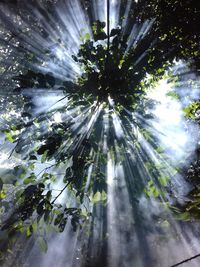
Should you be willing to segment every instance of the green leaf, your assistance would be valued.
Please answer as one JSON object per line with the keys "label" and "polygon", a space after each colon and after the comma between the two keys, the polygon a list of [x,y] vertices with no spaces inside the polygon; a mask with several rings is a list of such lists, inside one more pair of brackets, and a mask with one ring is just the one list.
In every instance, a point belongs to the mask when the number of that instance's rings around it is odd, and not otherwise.
{"label": "green leaf", "polygon": [[84,40],[87,40],[85,41],[90,40],[90,34],[88,33],[87,32],[84,36]]}
{"label": "green leaf", "polygon": [[33,232],[36,232],[37,230],[37,223],[33,223],[32,226]]}
{"label": "green leaf", "polygon": [[48,150],[46,150],[42,156],[41,161],[41,163],[44,163],[45,162],[47,158]]}
{"label": "green leaf", "polygon": [[5,135],[7,140],[13,143],[14,141],[13,137],[12,136],[11,132],[4,132]]}
{"label": "green leaf", "polygon": [[45,178],[49,177],[49,173],[45,173],[47,172],[43,173],[42,177]]}
{"label": "green leaf", "polygon": [[29,237],[30,237],[32,233],[30,228],[29,226],[26,230],[26,236]]}
{"label": "green leaf", "polygon": [[52,194],[52,190],[49,190],[46,195],[46,198],[49,200],[51,200]]}
{"label": "green leaf", "polygon": [[48,249],[48,246],[46,241],[43,237],[39,237],[38,241],[39,243],[40,249],[43,250],[41,251],[46,253]]}
{"label": "green leaf", "polygon": [[20,174],[20,178],[22,179],[26,176],[26,172],[24,172]]}
{"label": "green leaf", "polygon": [[15,194],[15,197],[17,201],[22,195],[24,191],[24,189],[22,189],[18,190]]}
{"label": "green leaf", "polygon": [[170,92],[169,92],[165,95],[168,96],[169,96],[176,100],[179,100],[180,98],[178,94],[176,92],[172,91]]}
{"label": "green leaf", "polygon": [[157,198],[160,194],[159,190],[155,187],[152,189],[152,193],[155,198]]}
{"label": "green leaf", "polygon": [[184,213],[176,214],[175,217],[177,220],[186,221],[190,221],[190,216],[189,212],[182,212]]}
{"label": "green leaf", "polygon": [[34,182],[35,182],[35,179],[33,177],[29,177],[27,178],[22,182],[26,185]]}
{"label": "green leaf", "polygon": [[98,31],[97,30],[97,23],[94,22],[92,26],[93,33],[94,32]]}
{"label": "green leaf", "polygon": [[94,203],[94,204],[100,201],[101,201],[101,194],[98,190],[98,192],[96,192],[92,199],[92,203]]}
{"label": "green leaf", "polygon": [[94,194],[94,195],[92,199],[92,203],[95,204],[101,201],[105,201],[107,199],[107,195],[105,191],[102,191],[102,193],[98,191]]}
{"label": "green leaf", "polygon": [[155,197],[155,198],[159,197],[160,193],[160,192],[155,186],[152,180],[150,180],[147,185],[145,190],[144,190],[147,196],[150,197]]}
{"label": "green leaf", "polygon": [[1,191],[0,194],[0,199],[5,199],[6,198],[6,194],[5,191]]}
{"label": "green leaf", "polygon": [[29,168],[33,171],[35,167],[34,163],[31,163],[29,166]]}
{"label": "green leaf", "polygon": [[169,177],[165,176],[160,176],[159,175],[158,180],[162,186],[166,187],[168,183],[169,179]]}
{"label": "green leaf", "polygon": [[167,228],[170,226],[169,222],[166,220],[164,220],[161,224],[162,227]]}

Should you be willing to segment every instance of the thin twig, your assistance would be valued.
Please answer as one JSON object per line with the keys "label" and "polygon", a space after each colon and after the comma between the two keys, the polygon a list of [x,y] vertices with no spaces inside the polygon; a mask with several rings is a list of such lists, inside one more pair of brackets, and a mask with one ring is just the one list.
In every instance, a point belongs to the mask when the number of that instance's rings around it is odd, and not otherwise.
{"label": "thin twig", "polygon": [[16,148],[19,142],[19,140],[17,143],[11,151],[9,156],[8,159],[10,159]]}
{"label": "thin twig", "polygon": [[109,55],[110,41],[110,0],[107,0],[107,37],[108,35],[107,44],[107,51],[108,55],[107,56]]}
{"label": "thin twig", "polygon": [[194,259],[198,257],[200,257],[200,254],[198,254],[190,258],[184,260],[180,262],[175,264],[176,265],[169,266],[171,267],[175,267],[183,264]]}
{"label": "thin twig", "polygon": [[52,204],[56,203],[55,202],[61,194],[62,194],[69,184],[69,181],[65,186],[55,198],[51,203]]}
{"label": "thin twig", "polygon": [[43,172],[51,168],[57,164],[53,164],[51,165],[47,167],[46,167],[40,171],[37,175],[37,177]]}
{"label": "thin twig", "polygon": [[63,97],[54,103],[50,108],[51,108],[61,101],[67,98],[69,96],[67,95]]}
{"label": "thin twig", "polygon": [[105,70],[109,71],[108,70],[109,60],[110,40],[110,0],[107,0],[107,48],[106,57],[105,66]]}

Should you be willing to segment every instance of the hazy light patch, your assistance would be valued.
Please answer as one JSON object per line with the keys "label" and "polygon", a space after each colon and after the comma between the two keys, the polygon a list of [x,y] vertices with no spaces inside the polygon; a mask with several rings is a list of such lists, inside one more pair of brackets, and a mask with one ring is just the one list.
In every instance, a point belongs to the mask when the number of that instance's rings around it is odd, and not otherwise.
{"label": "hazy light patch", "polygon": [[107,24],[106,20],[107,4],[106,0],[95,0],[97,1],[92,1],[93,12],[94,20],[99,20],[105,22],[106,22],[106,26]]}
{"label": "hazy light patch", "polygon": [[[189,258],[198,253],[199,247],[199,238],[195,232],[198,228],[197,224],[193,223],[194,228],[190,228],[190,227],[186,222],[180,225],[174,218],[169,210],[168,210],[157,200],[153,199],[148,199],[144,196],[140,198],[140,208],[145,215],[146,223],[150,226],[152,230],[152,235],[151,233],[147,235],[147,240],[148,244],[153,244],[151,253],[156,262],[155,266],[170,266],[185,259]],[[189,262],[185,265],[192,267],[198,267],[199,263],[194,261]],[[152,219],[158,217],[160,218],[157,222]],[[161,239],[164,238],[164,240]]]}
{"label": "hazy light patch", "polygon": [[45,89],[42,94],[33,94],[32,96],[33,100],[32,100],[35,106],[35,114],[42,113],[42,112],[51,111],[49,110],[60,108],[67,104],[68,101],[67,98],[60,100],[65,96],[60,92],[51,92],[53,93],[45,92]]}
{"label": "hazy light patch", "polygon": [[62,61],[66,60],[66,54],[64,50],[65,49],[60,48],[56,48],[55,50],[55,54],[58,58],[58,59]]}
{"label": "hazy light patch", "polygon": [[[71,34],[71,36],[79,47],[80,44],[80,35],[82,31],[84,24],[84,30],[91,34],[91,31],[89,25],[89,21],[85,12],[82,8],[79,0],[72,0],[72,1],[68,1],[63,4],[63,10],[59,9],[58,12],[58,14],[62,14],[62,19],[64,22],[66,27]],[[66,17],[66,12],[69,15],[67,16]]]}
{"label": "hazy light patch", "polygon": [[111,157],[112,156],[108,154],[107,171],[107,178],[108,190],[107,194],[108,204],[107,216],[108,224],[108,248],[109,262],[109,266],[117,266],[116,263],[116,256],[119,252],[119,241],[118,243],[119,236],[116,225],[116,216],[117,208],[116,210],[115,191],[115,186],[114,182],[115,176],[115,166],[113,161]]}
{"label": "hazy light patch", "polygon": [[147,94],[148,97],[161,102],[162,104],[165,100],[166,102],[166,95],[171,89],[171,87],[167,80],[163,79],[164,80],[160,80],[157,86],[155,87],[157,88],[152,88]]}
{"label": "hazy light patch", "polygon": [[1,119],[9,120],[12,116],[16,118],[20,118],[21,117],[21,113],[14,110],[10,110],[9,112],[3,113],[0,114],[1,116],[0,120]]}
{"label": "hazy light patch", "polygon": [[108,97],[108,101],[111,107],[114,107],[114,103],[115,104],[113,99],[109,96]]}
{"label": "hazy light patch", "polygon": [[[135,231],[133,214],[132,213],[132,207],[130,203],[129,194],[127,184],[127,178],[125,174],[124,165],[121,161],[121,152],[118,146],[117,140],[114,141],[115,145],[116,155],[115,160],[113,160],[111,154],[108,154],[107,171],[108,194],[107,215],[107,229],[108,235],[107,239],[108,245],[108,266],[122,266],[124,263],[124,266],[132,266],[133,264],[132,251],[134,251],[135,246],[138,246],[137,238],[133,235],[129,234]],[[134,264],[141,260],[134,256]],[[134,191],[133,194],[132,198],[134,198]]]}
{"label": "hazy light patch", "polygon": [[121,124],[121,122],[119,118],[115,112],[112,114],[113,122],[114,126],[116,135],[118,139],[122,138],[124,135],[123,130]]}
{"label": "hazy light patch", "polygon": [[127,23],[129,16],[130,9],[131,7],[132,1],[127,1],[126,10],[125,8],[124,18],[122,22],[122,27],[124,30],[125,31]]}
{"label": "hazy light patch", "polygon": [[192,152],[194,149],[194,144],[191,143],[191,135],[187,131],[185,125],[186,121],[185,121],[181,103],[180,101],[169,96],[166,94],[172,91],[171,84],[166,81],[168,80],[161,80],[156,88],[149,92],[148,92],[147,96],[151,99],[158,101],[154,109],[150,111],[154,114],[154,119],[149,121],[149,130],[153,132],[160,140],[161,144],[166,148],[171,155],[173,155],[174,160],[178,160],[182,159],[188,155],[188,146]]}
{"label": "hazy light patch", "polygon": [[[83,133],[87,134],[89,129],[90,129],[93,122],[95,118],[94,114],[91,114],[91,112],[92,106],[88,107],[83,109],[85,110],[80,111],[80,107],[77,107],[74,115],[72,114],[70,115],[74,118],[71,121],[74,123],[71,128],[74,132],[75,131],[82,125],[81,129],[80,127],[79,133],[83,134]],[[91,121],[91,117],[93,118]],[[88,129],[88,125],[89,123],[89,127]],[[97,107],[96,112],[98,109]]]}
{"label": "hazy light patch", "polygon": [[61,123],[62,122],[62,118],[61,113],[56,112],[53,117],[54,121],[57,123]]}
{"label": "hazy light patch", "polygon": [[[79,66],[72,61],[71,63],[67,65],[66,62],[63,64],[59,63],[59,64],[54,62],[48,58],[41,66],[34,66],[39,70],[45,73],[51,72],[57,78],[63,79],[64,81],[67,80],[74,81],[77,77],[77,75],[79,75],[82,73]],[[70,62],[70,60],[67,60],[67,62]]]}
{"label": "hazy light patch", "polygon": [[114,174],[114,166],[112,160],[110,156],[108,156],[107,169],[107,181],[108,185],[112,185],[113,184]]}
{"label": "hazy light patch", "polygon": [[144,147],[145,150],[148,154],[149,158],[153,160],[155,164],[159,164],[157,163],[159,162],[155,154],[155,151],[154,150],[148,142],[147,142],[142,134],[138,128],[138,140],[141,146]]}
{"label": "hazy light patch", "polygon": [[[172,160],[172,155],[166,159],[164,155],[163,156],[158,153],[157,152],[152,146],[149,142],[146,141],[142,135],[141,133],[139,141],[141,146],[147,154],[149,159],[151,160],[153,164],[155,169],[159,172],[159,176],[162,177],[168,181],[170,181],[171,185],[171,194],[173,191],[173,194],[168,195],[168,192],[167,192],[165,187],[163,187],[164,192],[169,201],[170,200],[174,198],[179,198],[185,195],[189,192],[190,188],[190,186],[178,172],[175,168],[175,167],[177,163]],[[146,179],[147,182],[151,180],[154,181],[155,179],[155,186],[158,182],[158,177],[152,177],[149,172],[148,168],[144,165],[143,155],[140,151],[142,157],[141,160],[143,165],[147,172]],[[173,162],[174,167],[169,163]],[[180,202],[184,201],[181,198],[179,202]],[[143,176],[141,172],[140,171],[141,178]],[[165,202],[167,200],[165,199],[161,201]],[[154,197],[152,194],[152,199],[154,199]],[[161,198],[162,200],[162,196],[160,196]]]}
{"label": "hazy light patch", "polygon": [[[128,42],[128,46],[125,53],[127,53],[130,48],[138,45],[138,44],[146,35],[148,33],[154,22],[154,20],[148,20],[141,24],[134,24],[134,25],[130,34]],[[145,54],[144,52],[139,59],[138,59],[136,64],[140,61]]]}
{"label": "hazy light patch", "polygon": [[85,192],[86,194],[89,187],[92,175],[93,168],[93,164],[90,164],[89,169],[88,167],[87,180],[86,185],[84,190],[84,194]]}
{"label": "hazy light patch", "polygon": [[106,153],[107,153],[108,149],[107,139],[108,135],[109,127],[109,116],[108,111],[107,113],[105,109],[105,114],[103,116],[103,128],[104,126],[103,131],[103,152]]}
{"label": "hazy light patch", "polygon": [[172,70],[174,75],[178,75],[180,78],[180,79],[177,84],[177,92],[180,97],[181,103],[183,107],[184,107],[191,104],[193,102],[199,100],[200,94],[200,82],[199,78],[196,74],[195,72],[191,72],[191,70],[181,61],[177,61],[179,62],[175,62],[175,65]]}
{"label": "hazy light patch", "polygon": [[[16,166],[16,162],[12,160],[8,160],[9,156],[9,154],[7,153],[1,152],[0,157],[0,169],[10,169],[15,167]],[[18,159],[18,163],[20,162]]]}
{"label": "hazy light patch", "polygon": [[69,220],[63,233],[57,233],[52,235],[48,234],[48,249],[46,253],[41,253],[37,243],[34,246],[27,256],[28,260],[31,264],[34,267],[40,266],[44,267],[55,266],[61,267],[62,266],[73,266],[74,261],[78,261],[74,259],[77,244],[78,230],[77,232],[73,232],[71,228],[71,224],[70,220]]}
{"label": "hazy light patch", "polygon": [[89,135],[90,134],[94,124],[98,118],[103,106],[103,104],[101,104],[95,111],[95,112],[92,116],[87,126],[87,132],[89,132],[89,133],[87,136],[89,137]]}
{"label": "hazy light patch", "polygon": [[112,29],[117,27],[119,19],[120,3],[122,2],[119,0],[111,0],[110,3],[110,28]]}
{"label": "hazy light patch", "polygon": [[[45,5],[41,2],[38,2],[34,5],[27,2],[26,7],[32,15],[38,18],[43,29],[43,33],[34,24],[32,25],[27,24],[27,18],[22,14],[20,18],[20,23],[14,23],[16,20],[14,15],[9,10],[5,10],[5,15],[15,31],[20,33],[20,42],[24,44],[24,47],[28,47],[28,50],[38,57],[43,63],[34,65],[38,70],[42,70],[45,72],[52,72],[57,77],[59,76],[65,79],[67,76],[69,80],[74,79],[81,73],[78,64],[75,63],[71,57],[73,54],[77,54],[81,43],[81,37],[83,25],[85,30],[92,36],[88,18],[81,6],[80,2],[76,0],[65,1],[56,6],[55,12],[58,18],[56,19],[55,15],[53,16],[45,9]],[[24,28],[28,28],[28,35],[24,32]],[[16,56],[18,53],[17,46],[16,48]]]}

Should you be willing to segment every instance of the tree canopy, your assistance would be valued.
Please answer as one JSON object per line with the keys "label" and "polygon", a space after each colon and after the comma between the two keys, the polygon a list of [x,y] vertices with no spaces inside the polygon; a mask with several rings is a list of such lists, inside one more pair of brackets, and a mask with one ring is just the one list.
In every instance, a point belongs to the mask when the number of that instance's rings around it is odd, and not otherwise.
{"label": "tree canopy", "polygon": [[[1,128],[5,140],[13,144],[9,157],[20,157],[22,163],[15,165],[13,172],[14,178],[10,182],[14,184],[16,206],[12,214],[3,222],[1,230],[8,231],[11,236],[16,231],[26,232],[28,237],[35,233],[38,223],[53,225],[59,232],[64,231],[67,221],[70,220],[74,231],[90,219],[92,209],[90,205],[106,205],[108,192],[107,167],[109,161],[116,165],[121,164],[124,168],[129,197],[133,207],[137,207],[138,199],[144,192],[147,196],[161,199],[182,218],[188,219],[192,215],[199,220],[199,158],[194,162],[185,176],[195,186],[191,192],[193,198],[181,207],[169,204],[168,195],[171,189],[170,177],[179,171],[175,168],[170,169],[168,177],[163,175],[162,170],[167,168],[163,151],[159,146],[156,135],[148,130],[148,121],[153,115],[148,111],[155,103],[147,97],[148,89],[154,87],[163,77],[173,81],[181,81],[181,74],[177,78],[172,69],[176,61],[181,61],[199,76],[200,60],[199,38],[200,32],[200,2],[189,0],[180,1],[164,0],[138,0],[132,1],[127,15],[126,8],[128,1],[122,1],[119,8],[120,18],[116,27],[109,29],[107,21],[95,20],[92,1],[80,1],[82,8],[87,14],[90,25],[79,37],[81,43],[76,53],[71,49],[66,60],[59,59],[57,52],[66,50],[69,44],[73,47],[73,42],[68,36],[64,38],[60,33],[66,30],[63,20],[58,16],[56,9],[60,1],[45,1],[36,5],[35,9],[40,16],[29,13],[35,1],[7,1],[1,5],[7,12],[0,11],[2,25],[0,42],[4,50],[7,46],[7,65],[1,74],[5,87],[13,97],[17,97],[21,111],[19,119],[5,120]],[[57,92],[60,97],[54,104],[45,110],[37,113],[33,93],[41,91],[46,92]],[[152,146],[163,165],[158,167],[141,144],[138,137],[140,133]],[[198,120],[199,100],[184,110],[188,118]],[[2,206],[5,210],[8,205],[4,185],[5,181],[2,176],[0,183]],[[50,30],[58,32],[58,36],[52,38]],[[54,67],[50,68],[46,60],[51,60]],[[55,188],[57,181],[61,183],[59,189]],[[62,201],[58,199],[63,195],[68,197]],[[130,156],[134,152],[135,160]],[[46,20],[51,27],[46,27]],[[133,114],[140,114],[143,119]],[[37,36],[39,40],[33,40]],[[147,178],[141,178],[141,174]]]}

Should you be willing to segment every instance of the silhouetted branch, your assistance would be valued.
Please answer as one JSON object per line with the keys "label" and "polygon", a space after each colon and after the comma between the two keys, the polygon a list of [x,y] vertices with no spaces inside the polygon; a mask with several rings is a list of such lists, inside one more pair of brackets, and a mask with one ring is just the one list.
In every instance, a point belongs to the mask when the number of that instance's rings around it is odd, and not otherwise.
{"label": "silhouetted branch", "polygon": [[107,70],[107,68],[109,63],[109,59],[110,43],[110,0],[107,0],[107,52],[106,61],[106,65],[105,66]]}
{"label": "silhouetted branch", "polygon": [[198,257],[200,257],[200,254],[198,254],[190,258],[184,260],[180,262],[175,264],[176,265],[169,266],[171,267],[175,267],[185,263],[194,259]]}
{"label": "silhouetted branch", "polygon": [[110,39],[110,2],[111,1],[107,0],[107,37],[108,35],[107,44],[107,50],[109,54]]}
{"label": "silhouetted branch", "polygon": [[69,181],[64,187],[61,191],[60,189],[60,192],[51,203],[52,204],[56,203],[55,202],[58,198],[65,190],[68,186],[69,185]]}

